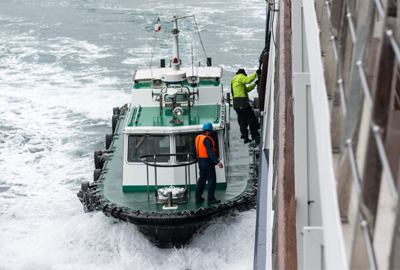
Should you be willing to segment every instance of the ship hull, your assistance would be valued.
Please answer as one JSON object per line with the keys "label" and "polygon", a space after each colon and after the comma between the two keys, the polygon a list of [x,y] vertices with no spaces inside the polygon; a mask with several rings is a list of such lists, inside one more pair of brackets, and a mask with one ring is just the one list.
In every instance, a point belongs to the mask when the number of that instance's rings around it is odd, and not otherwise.
{"label": "ship hull", "polygon": [[[81,190],[78,195],[84,205],[85,212],[97,211],[101,211],[107,216],[115,218],[115,219],[133,224],[157,246],[161,248],[181,247],[187,245],[191,240],[194,234],[204,229],[212,221],[222,216],[228,215],[236,211],[245,211],[255,207],[257,192],[257,180],[250,180],[248,183],[248,188],[245,194],[238,196],[234,200],[207,208],[200,208],[196,211],[184,211],[175,213],[143,212],[139,210],[130,211],[118,207],[114,207],[100,202],[94,194],[95,188],[88,187],[85,191]],[[91,198],[89,201],[84,198]]]}

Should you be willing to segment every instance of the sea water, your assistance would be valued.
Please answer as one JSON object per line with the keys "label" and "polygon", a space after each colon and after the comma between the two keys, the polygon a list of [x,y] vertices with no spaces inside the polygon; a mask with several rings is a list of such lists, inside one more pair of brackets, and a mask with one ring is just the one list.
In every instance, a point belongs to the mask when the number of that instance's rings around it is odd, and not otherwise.
{"label": "sea water", "polygon": [[[85,214],[76,195],[82,182],[93,179],[93,151],[105,149],[105,133],[110,133],[112,108],[130,102],[133,70],[150,66],[158,67],[161,58],[170,59],[172,54],[171,23],[161,19],[162,30],[156,35],[153,28],[159,16],[171,16],[174,11],[181,16],[194,14],[196,19],[190,18],[179,21],[180,58],[185,66],[205,64],[205,54],[212,59],[213,65],[223,67],[224,90],[229,91],[229,82],[239,68],[245,68],[249,75],[258,68],[258,59],[264,45],[265,1],[255,0],[186,1],[56,0],[0,0],[0,269],[252,269],[256,214],[254,210],[234,214],[215,221],[208,228],[194,236],[193,240],[187,247],[179,249],[159,249],[147,240],[133,225],[117,221],[100,213]],[[248,160],[245,152],[233,150],[242,143],[236,121],[233,120],[230,163],[234,175],[248,178]],[[204,45],[205,53],[202,48],[197,29]]]}

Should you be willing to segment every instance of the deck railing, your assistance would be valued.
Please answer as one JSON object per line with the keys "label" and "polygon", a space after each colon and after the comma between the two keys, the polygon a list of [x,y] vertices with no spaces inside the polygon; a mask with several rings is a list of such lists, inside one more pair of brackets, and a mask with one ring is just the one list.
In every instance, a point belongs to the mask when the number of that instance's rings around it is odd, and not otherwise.
{"label": "deck railing", "polygon": [[[334,118],[343,118],[339,161],[337,167],[337,179],[342,190],[346,191],[339,198],[342,219],[354,228],[354,234],[345,241],[349,242],[349,267],[354,268],[396,268],[400,267],[395,255],[397,250],[396,237],[399,217],[398,210],[398,191],[394,175],[398,175],[399,147],[395,140],[399,139],[399,127],[394,123],[400,121],[396,100],[398,85],[398,67],[400,60],[399,38],[396,31],[400,26],[397,1],[385,1],[385,5],[379,0],[366,0],[357,5],[349,1],[326,1],[321,7],[320,25],[332,25],[332,16],[330,10],[336,10],[336,18],[342,17],[341,24],[336,27],[336,35],[332,35],[332,45],[343,48],[335,67],[343,65],[346,53],[350,56],[351,64],[349,74],[341,83],[343,89],[340,93],[341,104],[333,99],[333,103],[344,108],[342,116],[333,115]],[[351,207],[351,177],[356,192],[355,201],[357,206],[353,208],[354,214],[349,211]],[[345,36],[346,31],[350,31],[351,39]],[[335,89],[336,85],[330,85],[326,86]],[[325,68],[335,69],[325,64]],[[351,166],[351,175],[347,168]],[[321,32],[328,30],[321,27]],[[336,72],[342,68],[336,68]],[[331,53],[327,50],[326,55]]]}
{"label": "deck railing", "polygon": [[[154,173],[155,177],[154,181],[155,185],[155,195],[156,201],[158,197],[157,178],[157,168],[160,167],[164,168],[181,167],[185,167],[185,190],[188,190],[190,195],[191,176],[190,178],[190,165],[197,163],[197,160],[194,154],[190,153],[179,153],[177,154],[166,154],[144,155],[140,157],[139,156],[139,160],[143,162],[146,166],[147,180],[147,186],[148,200],[150,196],[149,193],[149,166],[154,167]],[[162,157],[182,156],[183,154],[187,157],[186,161],[180,161],[176,164],[157,163],[157,158]],[[197,177],[197,166],[195,166],[195,174]],[[147,158],[152,158],[154,161],[148,161]],[[194,157],[192,161],[190,161],[190,157]]]}
{"label": "deck railing", "polygon": [[[265,136],[264,140],[270,152],[270,195],[269,208],[275,210],[266,266],[276,269],[288,268],[369,269],[400,268],[400,203],[399,197],[400,179],[400,49],[400,2],[392,0],[341,0],[289,1],[269,1],[270,12],[279,12],[279,34],[275,36],[276,48],[275,69],[269,65],[266,90],[272,98],[265,97],[264,129],[267,137],[273,135],[275,143],[269,143]],[[270,107],[275,108],[275,114],[271,114]],[[294,127],[289,123],[293,115]],[[275,46],[271,46],[270,52],[275,52]]]}
{"label": "deck railing", "polygon": [[[279,13],[278,29],[270,49],[268,72],[266,82],[263,144],[270,154],[268,185],[268,209],[270,216],[266,223],[267,239],[267,255],[265,268],[284,269],[296,268],[305,269],[400,269],[400,199],[400,78],[400,2],[393,0],[322,0],[308,1],[269,0],[268,4],[270,12],[269,19],[270,25],[275,25],[272,18]],[[293,128],[290,122],[293,115]]]}

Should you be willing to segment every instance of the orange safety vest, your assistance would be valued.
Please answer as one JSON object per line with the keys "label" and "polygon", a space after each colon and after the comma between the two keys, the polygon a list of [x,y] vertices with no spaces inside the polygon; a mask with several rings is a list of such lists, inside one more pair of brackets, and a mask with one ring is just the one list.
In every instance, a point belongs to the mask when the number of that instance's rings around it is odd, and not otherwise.
{"label": "orange safety vest", "polygon": [[205,146],[204,145],[204,140],[205,138],[209,138],[212,141],[213,145],[213,153],[215,154],[216,151],[215,146],[214,140],[209,136],[203,135],[202,134],[197,136],[195,141],[196,147],[197,156],[200,158],[208,158],[208,154]]}

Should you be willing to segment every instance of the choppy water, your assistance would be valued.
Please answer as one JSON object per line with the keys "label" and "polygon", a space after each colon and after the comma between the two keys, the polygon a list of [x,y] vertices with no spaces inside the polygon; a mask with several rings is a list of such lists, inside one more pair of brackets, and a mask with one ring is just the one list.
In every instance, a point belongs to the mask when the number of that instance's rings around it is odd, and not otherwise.
{"label": "choppy water", "polygon": [[[146,67],[149,59],[147,51],[152,50],[155,42],[153,27],[159,15],[170,16],[175,9],[174,1],[161,1],[73,0],[0,0],[0,242],[0,269],[251,269],[253,261],[255,210],[218,220],[195,238],[187,247],[177,250],[162,250],[153,245],[132,225],[117,222],[99,213],[85,214],[76,196],[81,182],[93,178],[93,150],[104,149],[104,134],[109,133],[112,108],[130,102],[131,77],[134,69]],[[195,14],[207,55],[213,58],[213,64],[224,67],[223,82],[227,91],[228,82],[239,67],[255,72],[264,41],[265,1],[256,0],[240,1],[179,1],[175,4],[178,15]],[[180,54],[184,64],[191,65],[191,45],[195,46],[195,59],[205,61],[192,18],[180,22]],[[170,58],[170,23],[164,21],[154,49],[154,65],[158,67],[160,58]],[[245,171],[248,163],[242,161],[242,152],[232,152],[231,163],[240,171]],[[240,143],[234,140],[230,146]],[[146,40],[146,29],[150,29]]]}

